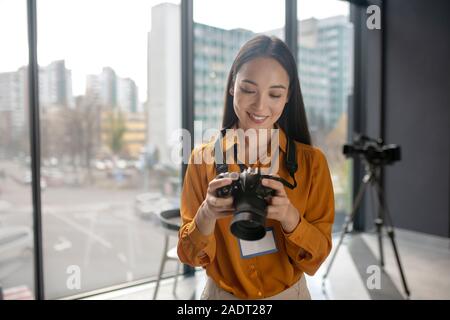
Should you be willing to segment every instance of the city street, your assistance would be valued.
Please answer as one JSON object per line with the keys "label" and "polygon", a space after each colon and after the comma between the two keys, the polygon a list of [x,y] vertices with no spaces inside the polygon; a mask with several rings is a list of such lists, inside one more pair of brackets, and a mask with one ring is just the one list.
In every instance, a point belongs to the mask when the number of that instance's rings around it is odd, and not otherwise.
{"label": "city street", "polygon": [[[143,191],[139,190],[113,190],[86,187],[82,188],[49,187],[42,193],[45,284],[47,298],[57,298],[157,275],[162,252],[164,235],[156,219],[144,219],[135,214],[134,209],[135,196]],[[30,185],[20,184],[9,176],[17,174],[18,166],[1,164],[8,176],[0,181],[2,191],[0,200],[10,205],[0,212],[0,230],[13,226],[27,226],[31,232],[27,244],[17,250],[18,256],[11,260],[3,261],[0,256],[0,282],[4,288],[21,285],[33,289],[32,258],[32,214]],[[79,267],[81,277],[80,289],[68,289],[67,281],[73,273],[71,266]],[[168,263],[165,270],[172,273],[175,269],[175,263]],[[172,236],[171,245],[176,245],[176,238]]]}
{"label": "city street", "polygon": [[[96,187],[48,187],[42,192],[45,283],[47,298],[59,298],[157,275],[162,254],[164,234],[155,215],[151,214],[144,217],[137,215],[135,211],[135,198],[144,191],[137,189],[108,189]],[[29,230],[29,237],[14,249],[16,256],[4,262],[0,254],[0,282],[5,288],[23,285],[33,290],[32,227],[31,186],[22,184],[10,177],[20,177],[20,167],[10,163],[1,163],[0,167],[7,173],[6,178],[0,181],[1,190],[0,199],[5,204],[0,207],[0,232],[6,228],[14,226],[26,226]],[[81,272],[80,289],[73,288],[69,280],[73,274],[74,267]],[[344,212],[336,212],[334,232],[339,232],[343,223]],[[169,261],[164,271],[174,273],[176,264]],[[177,237],[170,237],[172,246],[176,245]]]}

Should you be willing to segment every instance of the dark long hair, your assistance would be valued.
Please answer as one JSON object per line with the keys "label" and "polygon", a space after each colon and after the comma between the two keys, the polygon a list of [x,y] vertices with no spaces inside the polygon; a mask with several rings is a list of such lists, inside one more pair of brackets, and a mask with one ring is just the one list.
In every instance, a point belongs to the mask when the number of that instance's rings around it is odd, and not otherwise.
{"label": "dark long hair", "polygon": [[238,119],[233,106],[233,97],[230,93],[230,89],[234,86],[236,76],[242,65],[249,61],[258,57],[268,57],[277,60],[283,67],[289,75],[289,87],[288,91],[289,97],[288,102],[285,106],[281,116],[276,123],[285,131],[286,135],[295,140],[304,144],[311,145],[311,139],[308,127],[304,104],[299,81],[296,63],[291,51],[283,41],[274,36],[259,35],[251,39],[242,46],[235,59],[229,72],[225,94],[225,99],[222,124],[222,129],[231,127],[237,123]]}

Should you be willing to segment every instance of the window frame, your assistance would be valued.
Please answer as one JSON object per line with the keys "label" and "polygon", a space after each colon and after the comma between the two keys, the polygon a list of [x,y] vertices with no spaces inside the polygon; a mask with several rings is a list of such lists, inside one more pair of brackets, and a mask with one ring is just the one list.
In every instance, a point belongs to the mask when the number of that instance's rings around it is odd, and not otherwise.
{"label": "window frame", "polygon": [[[40,138],[39,95],[37,52],[37,21],[36,0],[27,0],[27,11],[29,58],[29,100],[30,146],[32,178],[32,190],[34,241],[34,251],[35,299],[40,300],[45,300],[43,251],[42,238],[42,214],[40,180]],[[194,89],[194,31],[193,10],[194,0],[181,0],[181,81],[181,100],[182,128],[193,132],[194,124]],[[285,0],[285,22],[284,29],[285,41],[292,52],[297,53],[298,30],[297,15],[297,0]],[[70,297],[66,297],[63,299],[78,299],[133,286],[155,281],[153,278],[141,280],[96,290]],[[187,165],[182,163],[181,183],[183,183],[184,175],[186,171]],[[190,145],[183,145],[183,148],[193,148],[193,136],[191,135]],[[185,268],[185,274],[192,274],[195,270],[191,268]],[[295,54],[295,58],[297,61],[297,54]]]}

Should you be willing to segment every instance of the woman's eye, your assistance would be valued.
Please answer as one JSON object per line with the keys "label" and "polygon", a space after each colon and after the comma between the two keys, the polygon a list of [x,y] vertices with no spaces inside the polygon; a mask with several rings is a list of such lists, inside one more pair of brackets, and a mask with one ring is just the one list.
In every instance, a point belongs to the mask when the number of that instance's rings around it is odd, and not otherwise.
{"label": "woman's eye", "polygon": [[[241,87],[240,90],[244,93],[246,93],[251,94],[256,92],[254,91],[247,90]],[[270,95],[272,98],[277,99],[281,97],[281,95]]]}
{"label": "woman's eye", "polygon": [[247,93],[254,93],[254,91],[250,91],[243,88],[240,88],[242,92]]}

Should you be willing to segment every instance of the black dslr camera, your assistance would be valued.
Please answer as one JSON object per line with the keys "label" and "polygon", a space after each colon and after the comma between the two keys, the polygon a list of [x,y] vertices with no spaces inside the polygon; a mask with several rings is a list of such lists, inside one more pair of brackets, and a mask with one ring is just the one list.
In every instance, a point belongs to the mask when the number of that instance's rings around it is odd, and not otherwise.
{"label": "black dslr camera", "polygon": [[354,144],[345,144],[343,147],[343,154],[347,157],[354,157],[358,155],[362,157],[370,164],[379,166],[382,165],[388,165],[400,160],[401,158],[401,153],[400,146],[393,144],[388,145],[384,145],[383,140],[381,139],[376,139],[363,135],[357,135],[354,140]]}
{"label": "black dslr camera", "polygon": [[288,186],[292,186],[288,182],[281,178],[268,175],[261,174],[260,169],[253,169],[249,168],[241,172],[227,172],[219,174],[216,178],[232,178],[233,180],[231,184],[220,188],[216,190],[217,197],[225,197],[232,196],[235,209],[234,217],[231,222],[230,229],[233,234],[240,239],[252,241],[261,239],[265,236],[266,232],[265,224],[266,220],[268,202],[265,198],[275,195],[275,190],[262,185],[262,179],[265,178],[279,181]]}

